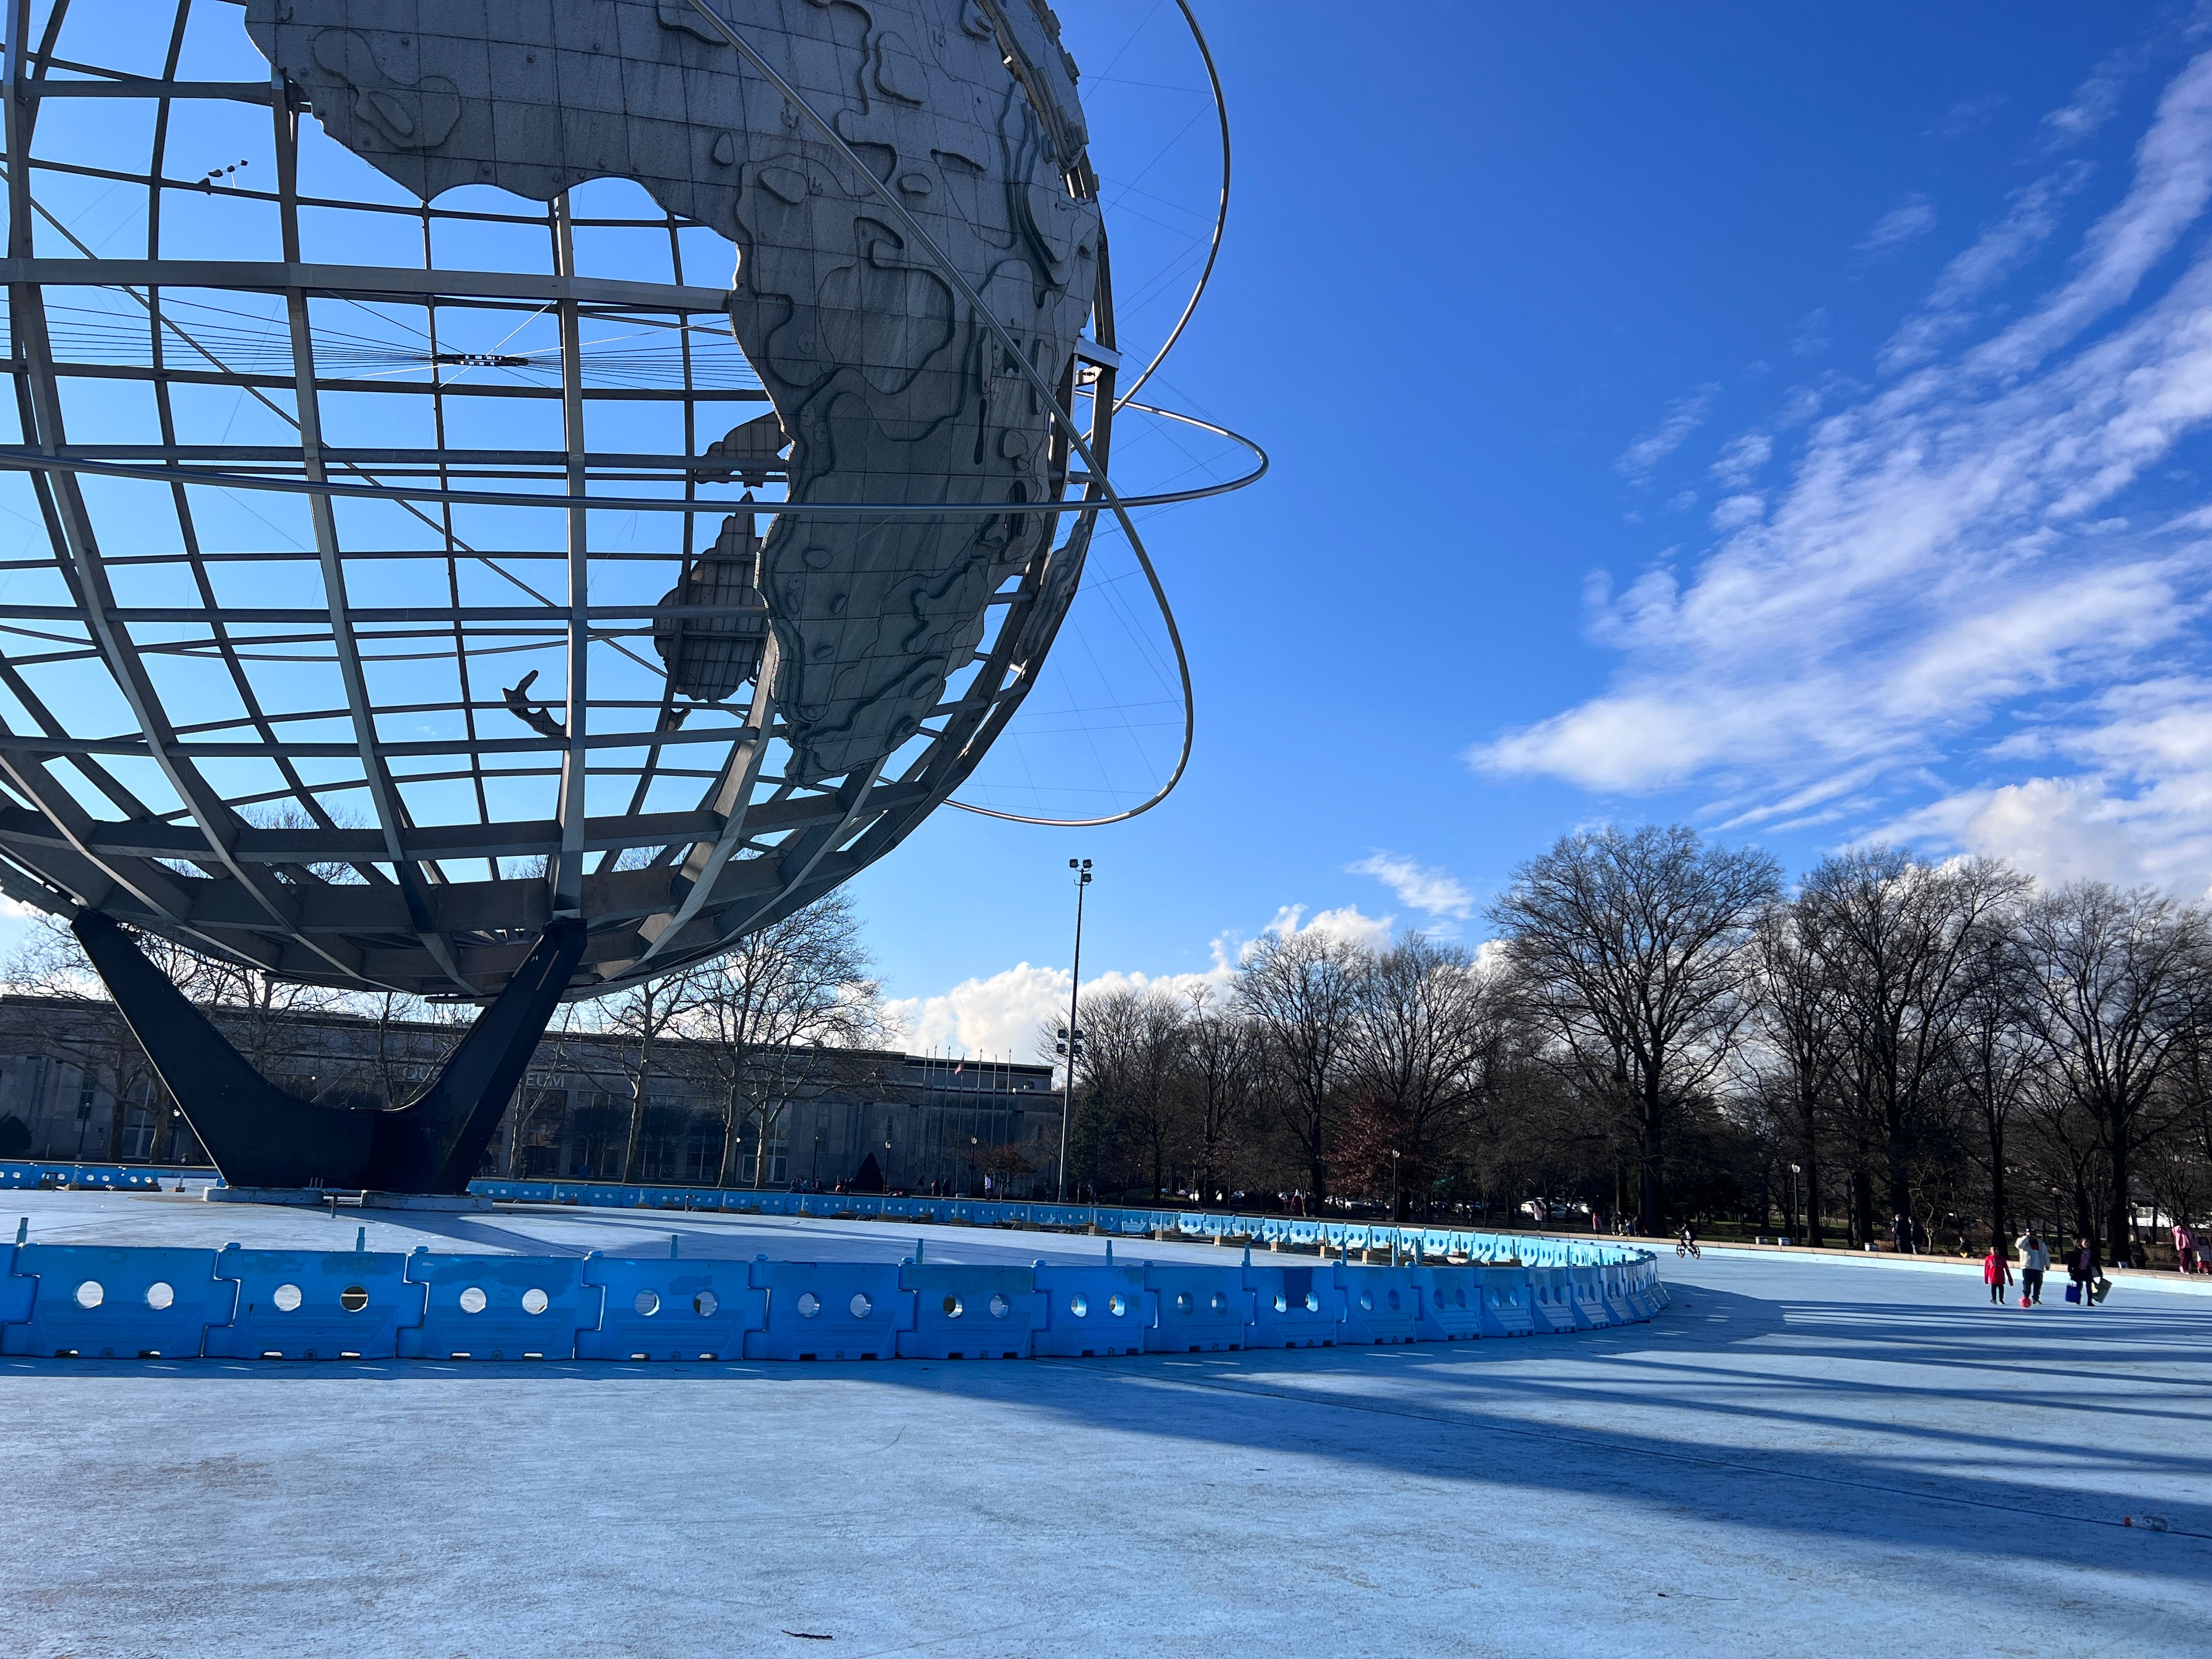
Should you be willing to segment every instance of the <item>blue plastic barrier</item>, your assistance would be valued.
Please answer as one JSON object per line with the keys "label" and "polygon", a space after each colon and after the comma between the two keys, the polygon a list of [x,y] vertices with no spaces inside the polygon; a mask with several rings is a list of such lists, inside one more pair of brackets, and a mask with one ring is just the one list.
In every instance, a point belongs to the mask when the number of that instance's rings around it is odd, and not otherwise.
{"label": "blue plastic barrier", "polygon": [[1485,1337],[1525,1336],[1536,1334],[1537,1328],[1531,1309],[1532,1294],[1528,1267],[1492,1267],[1483,1269],[1483,1296],[1480,1311],[1480,1330]]}
{"label": "blue plastic barrier", "polygon": [[1418,1266],[1410,1271],[1418,1312],[1414,1340],[1449,1341],[1474,1340],[1480,1335],[1484,1269],[1476,1266]]}
{"label": "blue plastic barrier", "polygon": [[197,1357],[203,1352],[206,1327],[230,1322],[236,1285],[215,1277],[216,1252],[204,1249],[142,1247],[109,1248],[26,1243],[15,1249],[14,1274],[35,1279],[38,1285],[24,1321],[0,1327],[0,1352],[46,1358],[64,1355],[88,1358]]}
{"label": "blue plastic barrier", "polygon": [[1537,1334],[1560,1334],[1576,1329],[1571,1288],[1565,1268],[1547,1266],[1531,1266],[1526,1269],[1530,1289],[1529,1310]]}
{"label": "blue plastic barrier", "polygon": [[1410,1342],[1415,1340],[1419,1291],[1412,1267],[1368,1266],[1346,1262],[1337,1267],[1337,1278],[1343,1289],[1342,1343],[1364,1346]]}
{"label": "blue plastic barrier", "polygon": [[231,1322],[208,1329],[204,1351],[207,1356],[297,1359],[375,1358],[396,1356],[400,1330],[421,1325],[425,1298],[424,1287],[407,1281],[405,1255],[398,1253],[304,1252],[249,1249],[230,1243],[216,1256],[216,1275],[238,1284]]}
{"label": "blue plastic barrier", "polygon": [[15,1268],[16,1247],[11,1243],[0,1248],[0,1333],[9,1325],[21,1323],[28,1320],[40,1281],[27,1273],[18,1277]]}
{"label": "blue plastic barrier", "polygon": [[1248,1346],[1289,1348],[1334,1346],[1339,1339],[1344,1297],[1333,1264],[1299,1266],[1251,1265],[1248,1260],[1241,1270],[1243,1287],[1253,1297],[1254,1316],[1246,1340]]}
{"label": "blue plastic barrier", "polygon": [[1145,1289],[1145,1271],[1140,1265],[1109,1265],[1102,1267],[1039,1266],[1034,1270],[1036,1282],[1047,1306],[1046,1323],[1031,1335],[1033,1354],[1073,1358],[1139,1352],[1154,1316],[1152,1293]]}
{"label": "blue plastic barrier", "polygon": [[401,1356],[482,1359],[568,1358],[574,1356],[580,1333],[599,1323],[601,1291],[581,1281],[585,1259],[486,1255],[434,1256],[422,1246],[407,1257],[407,1280],[428,1287],[422,1323],[398,1334]]}
{"label": "blue plastic barrier", "polygon": [[1242,1349],[1254,1319],[1254,1293],[1244,1288],[1241,1270],[1234,1266],[1193,1266],[1146,1263],[1144,1284],[1154,1295],[1155,1322],[1144,1340],[1146,1352],[1190,1352]]}
{"label": "blue plastic barrier", "polygon": [[751,1264],[750,1284],[769,1293],[763,1329],[749,1333],[744,1342],[746,1358],[811,1360],[890,1358],[896,1355],[898,1334],[915,1328],[915,1295],[900,1286],[901,1268],[889,1264],[773,1262],[762,1256]]}
{"label": "blue plastic barrier", "polygon": [[1601,1269],[1594,1265],[1574,1265],[1565,1270],[1572,1298],[1571,1304],[1577,1327],[1581,1329],[1607,1328],[1615,1322],[1605,1302]]}
{"label": "blue plastic barrier", "polygon": [[203,1177],[214,1172],[208,1169],[166,1166],[132,1166],[114,1164],[0,1160],[0,1188],[35,1188],[44,1185],[126,1190],[158,1190],[165,1178],[172,1179],[188,1174]]}
{"label": "blue plastic barrier", "polygon": [[899,1356],[941,1359],[1029,1358],[1033,1333],[1047,1322],[1045,1297],[1039,1292],[1034,1268],[1000,1266],[916,1263],[902,1267],[899,1284],[915,1296],[915,1326],[896,1334],[896,1352]]}
{"label": "blue plastic barrier", "polygon": [[616,1360],[734,1360],[744,1354],[747,1334],[766,1328],[767,1291],[752,1285],[750,1264],[739,1261],[611,1257],[594,1252],[585,1259],[581,1282],[604,1292],[598,1327],[579,1331],[575,1352],[578,1358]]}

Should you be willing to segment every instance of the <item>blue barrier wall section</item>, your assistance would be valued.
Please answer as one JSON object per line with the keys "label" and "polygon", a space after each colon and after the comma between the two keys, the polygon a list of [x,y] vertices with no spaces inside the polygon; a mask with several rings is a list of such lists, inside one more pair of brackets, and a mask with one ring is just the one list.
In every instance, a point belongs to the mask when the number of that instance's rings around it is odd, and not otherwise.
{"label": "blue barrier wall section", "polygon": [[768,1291],[752,1285],[750,1264],[744,1261],[608,1257],[594,1252],[585,1260],[583,1283],[605,1291],[599,1328],[579,1332],[575,1357],[590,1359],[629,1360],[735,1359],[743,1357],[747,1334],[765,1328]]}
{"label": "blue barrier wall section", "polygon": [[64,1355],[87,1358],[197,1357],[204,1353],[207,1327],[230,1322],[237,1286],[215,1277],[216,1254],[213,1250],[174,1248],[61,1246],[27,1243],[15,1248],[14,1274],[35,1279],[38,1285],[25,1322],[0,1327],[0,1352],[46,1358]]}
{"label": "blue barrier wall section", "polygon": [[1076,1267],[1041,1265],[1035,1269],[1036,1283],[1048,1306],[1045,1326],[1032,1335],[1032,1353],[1041,1357],[1086,1358],[1139,1353],[1154,1319],[1152,1293],[1144,1289],[1144,1269],[1138,1264]]}
{"label": "blue barrier wall section", "polygon": [[1480,1330],[1484,1337],[1527,1336],[1535,1334],[1539,1329],[1531,1310],[1533,1296],[1528,1268],[1506,1269],[1486,1267],[1483,1277],[1484,1292],[1480,1312]]}
{"label": "blue barrier wall section", "polygon": [[407,1282],[405,1255],[397,1253],[301,1252],[243,1249],[234,1243],[216,1255],[216,1278],[236,1282],[235,1311],[229,1325],[209,1328],[204,1352],[210,1357],[301,1359],[392,1358],[397,1355],[399,1330],[421,1325],[425,1297],[423,1287]]}
{"label": "blue barrier wall section", "polygon": [[1336,1273],[1344,1288],[1342,1341],[1361,1346],[1410,1342],[1416,1340],[1419,1292],[1413,1267],[1363,1266],[1346,1262],[1340,1265]]}
{"label": "blue barrier wall section", "polygon": [[1293,1347],[1335,1346],[1342,1321],[1343,1299],[1334,1265],[1276,1266],[1250,1264],[1249,1258],[1242,1269],[1243,1287],[1254,1299],[1253,1322],[1245,1345],[1256,1347]]}
{"label": "blue barrier wall section", "polygon": [[1254,1321],[1255,1294],[1244,1287],[1241,1270],[1234,1266],[1146,1264],[1145,1285],[1154,1296],[1155,1324],[1146,1334],[1146,1352],[1183,1352],[1237,1350],[1245,1346],[1248,1328]]}
{"label": "blue barrier wall section", "polygon": [[428,1287],[422,1325],[400,1332],[399,1353],[403,1356],[502,1360],[573,1358],[580,1330],[598,1328],[602,1291],[582,1282],[583,1257],[547,1258],[482,1255],[434,1256],[422,1246],[405,1258],[408,1281]]}
{"label": "blue barrier wall section", "polygon": [[769,1293],[764,1328],[747,1334],[744,1353],[746,1358],[805,1360],[889,1359],[897,1355],[899,1334],[914,1330],[915,1294],[901,1288],[899,1266],[853,1263],[773,1262],[762,1256],[751,1264],[750,1284]]}
{"label": "blue barrier wall section", "polygon": [[1417,1306],[1416,1341],[1474,1340],[1480,1336],[1480,1310],[1485,1268],[1470,1266],[1419,1266],[1409,1270]]}
{"label": "blue barrier wall section", "polygon": [[47,1187],[133,1190],[158,1190],[165,1178],[172,1180],[187,1174],[204,1178],[216,1173],[210,1169],[33,1162],[0,1159],[0,1189]]}
{"label": "blue barrier wall section", "polygon": [[1034,1267],[915,1263],[901,1269],[901,1287],[915,1294],[915,1328],[897,1334],[896,1352],[900,1356],[940,1359],[1029,1358],[1034,1333],[1046,1322],[1045,1298],[1038,1291]]}
{"label": "blue barrier wall section", "polygon": [[[700,1360],[1103,1356],[1553,1334],[1651,1319],[1668,1302],[1655,1255],[1630,1245],[1442,1229],[1084,1206],[486,1180],[472,1190],[506,1201],[1070,1230],[1242,1243],[1242,1261],[1118,1263],[1024,1267],[928,1263],[818,1263],[613,1257],[436,1256],[423,1246],[410,1255],[66,1246],[0,1244],[0,1352],[46,1357],[430,1358]],[[1331,1251],[1391,1249],[1405,1258],[1395,1267],[1255,1258],[1252,1248],[1271,1244]],[[99,1175],[100,1166],[0,1164],[0,1177],[27,1170]],[[110,1187],[152,1173],[108,1166]]]}

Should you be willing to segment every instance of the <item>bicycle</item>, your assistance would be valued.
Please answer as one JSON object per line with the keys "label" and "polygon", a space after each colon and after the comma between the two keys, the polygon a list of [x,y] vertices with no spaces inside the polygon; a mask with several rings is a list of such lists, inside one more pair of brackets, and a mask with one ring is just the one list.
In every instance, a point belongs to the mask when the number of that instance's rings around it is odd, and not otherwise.
{"label": "bicycle", "polygon": [[1678,1257],[1701,1258],[1701,1250],[1694,1239],[1686,1235],[1676,1240],[1676,1254]]}

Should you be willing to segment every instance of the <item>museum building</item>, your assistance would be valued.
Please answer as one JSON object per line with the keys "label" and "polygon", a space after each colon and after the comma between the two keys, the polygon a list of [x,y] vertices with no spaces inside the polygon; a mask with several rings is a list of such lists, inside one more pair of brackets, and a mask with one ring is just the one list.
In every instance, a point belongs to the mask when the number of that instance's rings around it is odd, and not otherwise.
{"label": "museum building", "polygon": [[[893,1190],[981,1194],[985,1176],[1009,1196],[1049,1195],[1057,1178],[1061,1102],[1048,1066],[857,1049],[780,1049],[754,1060],[745,1091],[769,1116],[765,1169],[757,1169],[759,1111],[743,1105],[730,1113],[727,1056],[690,1039],[665,1039],[645,1067],[640,1111],[638,1046],[607,1033],[555,1031],[545,1036],[486,1153],[481,1173],[516,1178],[621,1180],[625,1157],[634,1182],[829,1188],[857,1179]],[[104,1001],[0,994],[0,1158],[202,1165],[205,1157],[112,1006]],[[429,1078],[465,1024],[368,1018],[345,1012],[219,1009],[216,1020],[255,1067],[301,1099],[367,1107],[409,1096]],[[738,1142],[725,1160],[726,1123],[736,1116]]]}

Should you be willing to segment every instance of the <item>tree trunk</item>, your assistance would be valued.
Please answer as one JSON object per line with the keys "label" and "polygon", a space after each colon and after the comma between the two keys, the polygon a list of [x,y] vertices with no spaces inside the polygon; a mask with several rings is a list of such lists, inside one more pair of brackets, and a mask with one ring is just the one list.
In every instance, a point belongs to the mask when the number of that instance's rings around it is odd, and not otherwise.
{"label": "tree trunk", "polygon": [[1990,1182],[1990,1222],[1993,1247],[2002,1250],[2010,1231],[2007,1220],[2007,1196],[2005,1186],[2004,1137],[2002,1125],[1992,1121],[1989,1128]]}
{"label": "tree trunk", "polygon": [[2115,1267],[2133,1263],[2131,1206],[2129,1191],[2130,1157],[2130,1124],[2124,1113],[2116,1109],[2111,1115],[2107,1128],[2112,1176],[2106,1219],[2106,1260]]}
{"label": "tree trunk", "polygon": [[1647,1096],[1641,1115],[1639,1157],[1640,1217],[1647,1236],[1659,1237],[1662,1224],[1662,1158],[1663,1151],[1662,1122],[1658,1101]]}

